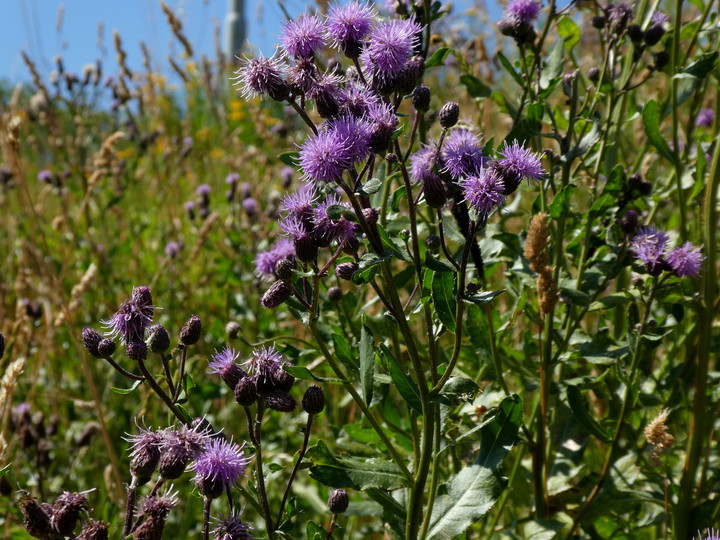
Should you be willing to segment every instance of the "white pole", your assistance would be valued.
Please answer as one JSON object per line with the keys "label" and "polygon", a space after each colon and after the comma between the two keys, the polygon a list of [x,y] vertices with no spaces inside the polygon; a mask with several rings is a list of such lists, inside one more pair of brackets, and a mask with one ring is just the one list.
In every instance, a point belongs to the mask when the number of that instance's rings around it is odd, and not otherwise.
{"label": "white pole", "polygon": [[223,51],[229,61],[232,62],[234,57],[239,55],[243,47],[246,37],[246,25],[244,5],[244,0],[228,0],[228,10],[224,22]]}

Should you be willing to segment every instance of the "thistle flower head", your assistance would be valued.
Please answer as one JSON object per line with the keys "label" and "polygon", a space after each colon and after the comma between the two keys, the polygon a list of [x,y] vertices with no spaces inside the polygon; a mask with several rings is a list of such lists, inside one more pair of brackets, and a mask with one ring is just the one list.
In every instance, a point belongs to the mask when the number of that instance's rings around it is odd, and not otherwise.
{"label": "thistle flower head", "polygon": [[292,241],[286,238],[282,238],[277,240],[273,246],[267,250],[259,252],[256,256],[254,261],[257,275],[266,281],[272,281],[276,278],[275,273],[275,267],[280,260],[295,260],[295,249]]}
{"label": "thistle flower head", "polygon": [[313,221],[315,229],[314,233],[316,237],[327,243],[337,240],[339,244],[344,244],[356,235],[357,229],[357,225],[342,216],[336,220],[332,219],[328,214],[328,210],[331,206],[340,205],[350,209],[350,204],[341,201],[339,195],[331,195],[322,202],[318,204],[314,211]]}
{"label": "thistle flower head", "polygon": [[645,226],[639,228],[631,243],[631,248],[637,257],[643,262],[650,274],[661,271],[665,261],[664,256],[665,249],[669,238],[665,231],[660,230],[652,226]]}
{"label": "thistle flower head", "polygon": [[712,529],[707,529],[704,536],[703,537],[699,531],[698,532],[699,535],[697,540],[720,540],[720,530],[715,530],[714,528]]}
{"label": "thistle flower head", "polygon": [[208,373],[221,375],[220,376],[230,389],[234,389],[240,379],[246,376],[245,372],[240,368],[236,361],[240,355],[233,349],[225,346],[220,352],[216,352],[209,361],[208,366]]}
{"label": "thistle flower head", "polygon": [[313,186],[309,184],[304,184],[301,188],[292,193],[287,194],[281,201],[281,208],[286,212],[289,218],[295,218],[306,224],[310,222],[313,214],[313,208],[316,198],[315,192]]}
{"label": "thistle flower head", "polygon": [[366,117],[370,124],[370,139],[369,143],[373,152],[380,153],[386,151],[392,140],[392,136],[398,123],[393,106],[386,103],[374,103],[369,106],[366,113]]}
{"label": "thistle flower head", "polygon": [[700,127],[708,127],[712,126],[715,117],[715,113],[713,109],[709,108],[702,108],[698,113],[696,120],[696,125]]}
{"label": "thistle flower head", "polygon": [[281,369],[282,365],[286,363],[282,355],[272,346],[268,347],[262,346],[262,347],[254,349],[250,357],[244,364],[249,372],[263,378],[269,377],[276,369]]}
{"label": "thistle flower head", "polygon": [[173,241],[169,241],[166,245],[164,250],[167,257],[173,260],[177,256],[181,249],[180,243]]}
{"label": "thistle flower head", "polygon": [[520,144],[515,140],[511,145],[505,144],[500,153],[502,157],[495,162],[495,167],[503,179],[506,187],[506,196],[515,191],[523,178],[529,181],[540,181],[545,175],[545,171],[542,166],[541,161],[541,156],[532,152],[532,151]]}
{"label": "thistle flower head", "polygon": [[393,19],[377,24],[370,33],[367,46],[361,56],[363,62],[368,72],[372,74],[374,79],[387,80],[400,75],[406,63],[412,55],[414,48],[418,41],[418,35],[422,30],[422,26],[413,19]]}
{"label": "thistle flower head", "polygon": [[[410,157],[410,177],[416,182],[422,181],[428,176],[433,174],[433,168],[435,157],[437,153],[437,148],[433,145],[429,145],[427,146],[423,146]],[[438,160],[440,160],[442,156],[438,156]]]}
{"label": "thistle flower head", "polygon": [[541,8],[540,4],[534,0],[512,0],[507,4],[506,15],[521,23],[531,25],[537,18]]}
{"label": "thistle flower head", "polygon": [[251,59],[245,58],[243,64],[236,73],[236,83],[242,87],[241,94],[244,98],[267,94],[273,99],[278,101],[282,101],[288,96],[288,87],[282,75],[284,65],[280,60],[274,56],[269,58],[261,56]]}
{"label": "thistle flower head", "polygon": [[338,98],[341,112],[347,114],[357,117],[362,117],[368,110],[370,106],[378,103],[380,98],[377,94],[361,83],[357,82],[348,84],[340,91]]}
{"label": "thistle flower head", "polygon": [[155,470],[159,462],[160,456],[160,446],[163,442],[164,432],[160,431],[153,431],[138,425],[139,433],[127,436],[126,440],[131,443],[131,450],[130,454],[131,460],[130,468],[133,476],[140,479],[149,478]]}
{"label": "thistle flower head", "polygon": [[670,18],[665,12],[659,11],[655,11],[652,16],[650,21],[652,25],[664,25],[670,22]]}
{"label": "thistle flower head", "polygon": [[332,41],[332,46],[344,52],[348,57],[357,58],[361,48],[361,41],[367,37],[373,25],[375,14],[374,10],[368,5],[356,1],[352,1],[346,4],[337,4],[330,8],[326,23],[326,35]]}
{"label": "thistle flower head", "polygon": [[213,536],[213,540],[254,540],[249,531],[250,525],[241,521],[239,514],[234,513],[227,516],[215,519],[216,527],[210,532]]}
{"label": "thistle flower head", "polygon": [[178,505],[177,491],[174,492],[171,485],[163,495],[157,495],[145,497],[139,505],[140,514],[143,515],[153,515],[152,516],[165,518],[171,509]]}
{"label": "thistle flower head", "polygon": [[482,152],[480,145],[480,138],[469,130],[461,128],[453,130],[447,138],[441,152],[445,169],[456,179],[472,175],[477,175],[485,163],[486,159]]}
{"label": "thistle flower head", "polygon": [[280,41],[287,55],[296,58],[311,58],[325,46],[325,31],[323,23],[319,17],[305,14],[301,16],[297,19],[288,21],[283,28],[280,37]]}
{"label": "thistle flower head", "polygon": [[155,309],[152,303],[152,299],[149,288],[145,286],[134,287],[130,299],[123,303],[115,314],[110,319],[101,322],[108,330],[107,335],[114,337],[120,337],[123,343],[127,344],[131,341],[144,340],[146,328],[151,324]]}
{"label": "thistle flower head", "polygon": [[195,483],[204,495],[215,498],[224,492],[226,487],[233,486],[244,473],[248,462],[240,445],[220,438],[214,438],[195,459],[190,468],[195,474]]}
{"label": "thistle flower head", "polygon": [[481,219],[486,219],[493,209],[503,203],[505,199],[503,182],[499,175],[491,168],[481,167],[477,174],[465,177],[459,183],[462,189],[465,199],[468,203],[477,213]]}
{"label": "thistle flower head", "polygon": [[701,247],[696,247],[690,242],[686,242],[683,246],[677,247],[666,254],[666,259],[668,263],[678,277],[684,277],[689,276],[694,277],[699,275],[702,264],[705,258],[701,252]]}

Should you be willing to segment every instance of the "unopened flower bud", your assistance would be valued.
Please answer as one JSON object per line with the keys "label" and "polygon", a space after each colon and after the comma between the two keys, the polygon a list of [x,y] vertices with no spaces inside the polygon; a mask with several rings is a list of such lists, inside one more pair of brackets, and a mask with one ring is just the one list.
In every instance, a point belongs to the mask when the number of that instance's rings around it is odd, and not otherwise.
{"label": "unopened flower bud", "polygon": [[597,83],[599,79],[600,74],[600,70],[598,67],[594,66],[588,70],[587,76],[593,83]]}
{"label": "unopened flower bud", "polygon": [[241,328],[239,324],[234,321],[230,321],[225,325],[225,330],[227,334],[230,339],[237,339],[241,332]]}
{"label": "unopened flower bud", "polygon": [[355,272],[360,268],[357,264],[353,262],[345,262],[337,265],[335,269],[335,274],[341,279],[351,281]]}
{"label": "unopened flower bud", "polygon": [[335,489],[330,495],[328,499],[327,506],[331,513],[336,515],[344,513],[347,509],[349,504],[349,497],[347,492],[343,489]]}
{"label": "unopened flower bud", "polygon": [[282,259],[276,263],[275,268],[275,274],[278,279],[285,281],[291,280],[295,266],[294,260]]}
{"label": "unopened flower bud", "polygon": [[302,409],[309,414],[316,415],[322,412],[325,406],[325,398],[323,390],[314,384],[307,389],[302,399]]}
{"label": "unopened flower bud", "polygon": [[56,500],[53,506],[53,514],[51,518],[51,524],[60,537],[73,536],[73,532],[76,527],[79,520],[81,511],[87,509],[87,498],[83,495],[79,493],[63,492]]}
{"label": "unopened flower bud", "polygon": [[318,252],[318,247],[313,238],[313,237],[308,234],[294,239],[293,242],[296,256],[300,261],[309,263],[316,260]]}
{"label": "unopened flower bud", "polygon": [[261,305],[266,308],[271,309],[276,308],[292,296],[292,290],[288,284],[281,280],[276,280],[267,290],[263,295],[261,299]]}
{"label": "unopened flower bud", "polygon": [[603,16],[596,16],[591,19],[591,23],[593,27],[597,29],[603,29],[606,23],[606,18]]}
{"label": "unopened flower bud", "polygon": [[447,203],[447,197],[444,184],[436,174],[428,173],[423,180],[423,185],[426,203],[432,208],[441,208]]}
{"label": "unopened flower bud", "polygon": [[246,407],[254,404],[257,399],[257,390],[254,378],[252,377],[245,377],[239,380],[234,390],[234,396],[237,403]]}
{"label": "unopened flower bud", "polygon": [[441,244],[441,240],[439,236],[431,234],[426,239],[426,245],[428,249],[432,252],[437,252]]}
{"label": "unopened flower bud", "polygon": [[413,91],[411,101],[414,108],[418,111],[425,112],[429,109],[431,96],[431,92],[428,86],[422,85],[417,85]]}
{"label": "unopened flower bud", "polygon": [[[90,328],[83,328],[81,335],[81,340],[85,348],[90,355],[96,358],[102,358],[98,348],[100,342],[103,338],[98,332]],[[4,338],[3,340],[3,349],[4,347]]]}
{"label": "unopened flower bud", "polygon": [[282,368],[278,368],[272,373],[271,377],[273,380],[274,385],[276,389],[286,392],[289,392],[292,388],[296,378]]}
{"label": "unopened flower bud", "polygon": [[296,400],[289,394],[280,390],[275,390],[264,397],[266,406],[271,409],[282,412],[292,412],[296,406]]}
{"label": "unopened flower bud", "polygon": [[438,119],[441,126],[446,129],[454,126],[457,122],[459,118],[459,107],[458,103],[452,101],[445,104],[440,110],[438,114]]}
{"label": "unopened flower bud", "polygon": [[655,24],[646,29],[643,35],[643,39],[648,46],[652,46],[658,43],[666,33],[665,29],[662,24]]}
{"label": "unopened flower bud", "polygon": [[622,218],[620,225],[623,232],[628,235],[633,233],[636,229],[638,225],[639,221],[639,215],[637,211],[633,210],[628,210]]}
{"label": "unopened flower bud", "polygon": [[112,339],[108,338],[103,338],[98,345],[98,352],[102,358],[107,358],[111,357],[115,352],[116,348],[116,344]]}
{"label": "unopened flower bud", "polygon": [[396,163],[398,162],[398,158],[396,154],[390,152],[386,154],[385,158],[387,163],[392,164]]}
{"label": "unopened flower bud", "polygon": [[50,520],[50,516],[47,511],[52,512],[52,506],[47,505],[47,510],[39,502],[35,497],[31,497],[29,494],[21,495],[18,505],[23,517],[23,523],[29,535],[35,538],[54,538],[55,536]]}
{"label": "unopened flower bud", "polygon": [[170,346],[170,337],[166,328],[159,324],[157,324],[150,327],[149,332],[150,336],[149,343],[150,350],[154,353],[161,354],[168,350]]}
{"label": "unopened flower bud", "polygon": [[628,26],[627,31],[628,35],[633,43],[639,43],[643,38],[643,32],[640,26],[636,24]]}
{"label": "unopened flower bud", "polygon": [[329,300],[333,302],[337,302],[341,300],[343,295],[342,290],[340,287],[334,286],[329,288],[327,292],[328,298]]}
{"label": "unopened flower bud", "polygon": [[138,341],[132,341],[127,345],[126,350],[127,356],[131,359],[137,361],[144,361],[147,357],[148,348],[145,342],[137,340]]}
{"label": "unopened flower bud", "polygon": [[197,343],[201,336],[202,327],[200,318],[193,314],[183,327],[180,334],[180,339],[183,344],[187,346],[193,345]]}
{"label": "unopened flower bud", "polygon": [[364,208],[362,211],[363,216],[370,227],[374,226],[377,223],[379,216],[377,209],[373,208]]}

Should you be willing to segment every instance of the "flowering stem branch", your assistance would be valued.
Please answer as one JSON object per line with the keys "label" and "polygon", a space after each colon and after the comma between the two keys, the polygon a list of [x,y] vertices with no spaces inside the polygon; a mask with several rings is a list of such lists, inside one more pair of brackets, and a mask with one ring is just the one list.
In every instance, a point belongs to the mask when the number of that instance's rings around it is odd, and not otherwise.
{"label": "flowering stem branch", "polygon": [[274,529],[268,501],[263,470],[262,446],[261,441],[261,430],[264,407],[262,403],[258,400],[258,408],[255,422],[253,423],[248,411],[249,430],[254,434],[251,437],[255,446],[256,452],[255,456],[256,460],[256,479],[259,499],[261,504],[263,517],[265,521],[269,539],[272,538]]}
{"label": "flowering stem branch", "polygon": [[333,533],[337,523],[337,514],[333,514],[332,520],[326,537],[326,540],[331,540]]}
{"label": "flowering stem branch", "polygon": [[108,356],[103,358],[105,360],[115,369],[124,376],[132,380],[141,381],[145,380],[145,377],[135,374],[126,370],[121,366],[115,362],[113,358]]}
{"label": "flowering stem branch", "polygon": [[173,394],[173,402],[177,402],[183,386],[183,380],[185,371],[185,367],[187,354],[187,346],[183,346],[182,353],[179,375],[178,379],[178,383]]}
{"label": "flowering stem branch", "polygon": [[137,487],[137,478],[133,475],[130,485],[128,486],[127,497],[126,510],[123,531],[123,538],[130,534],[130,531],[132,524],[135,506]]}
{"label": "flowering stem branch", "polygon": [[152,375],[150,374],[142,360],[138,360],[137,362],[140,370],[143,374],[148,383],[158,396],[163,400],[174,415],[182,422],[189,425],[190,419],[178,409],[173,399],[172,400],[159,385]]}
{"label": "flowering stem branch", "polygon": [[168,360],[169,360],[170,356],[162,353],[160,355],[166,378],[166,379],[171,395],[174,395],[176,388],[175,388],[170,368]]}
{"label": "flowering stem branch", "polygon": [[204,540],[209,540],[210,512],[212,499],[206,496],[204,499],[204,515],[203,532],[203,536]]}
{"label": "flowering stem branch", "polygon": [[282,519],[283,511],[287,501],[290,491],[290,490],[305,454],[308,446],[311,429],[314,417],[314,414],[308,414],[308,420],[305,429],[305,433],[303,443],[299,453],[298,458],[293,469],[284,493],[277,519],[276,526],[279,527]]}
{"label": "flowering stem branch", "polygon": [[289,101],[290,104],[310,128],[312,130],[313,134],[317,135],[318,133],[317,128],[314,123],[309,117],[303,108],[299,106],[294,99],[291,101]]}

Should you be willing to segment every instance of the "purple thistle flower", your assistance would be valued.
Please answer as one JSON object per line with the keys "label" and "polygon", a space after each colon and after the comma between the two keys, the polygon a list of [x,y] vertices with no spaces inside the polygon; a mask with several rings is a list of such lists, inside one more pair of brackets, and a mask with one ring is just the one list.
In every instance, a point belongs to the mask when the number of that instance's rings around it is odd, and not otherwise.
{"label": "purple thistle flower", "polygon": [[348,84],[340,91],[338,98],[341,112],[357,117],[362,117],[368,110],[370,106],[379,102],[379,96],[364,85],[360,83]]}
{"label": "purple thistle flower", "polygon": [[304,184],[301,188],[296,191],[285,196],[281,202],[282,208],[288,213],[288,217],[292,217],[298,219],[307,225],[311,223],[313,212],[313,206],[316,200],[314,188],[309,184]]}
{"label": "purple thistle flower", "polygon": [[367,121],[345,116],[330,123],[316,135],[310,136],[301,147],[299,163],[307,179],[317,182],[330,182],[337,181],[344,171],[352,167],[355,162],[367,157],[369,150],[370,127]]}
{"label": "purple thistle flower", "polygon": [[284,234],[296,241],[311,237],[303,221],[297,217],[293,216],[289,216],[279,222]]}
{"label": "purple thistle flower", "polygon": [[[429,145],[422,147],[410,157],[410,174],[412,179],[416,182],[422,181],[429,177],[433,172],[433,168],[435,157],[437,153],[437,149],[435,145]],[[439,161],[442,156],[439,156]]]}
{"label": "purple thistle flower", "polygon": [[215,520],[218,526],[212,530],[213,540],[253,540],[253,536],[249,533],[250,525],[241,521],[238,514],[232,514]]}
{"label": "purple thistle flower", "polygon": [[282,356],[273,346],[267,347],[262,347],[254,349],[250,358],[248,358],[244,364],[249,372],[254,374],[259,377],[265,379],[278,369],[281,369],[283,364],[287,363]]}
{"label": "purple thistle flower", "polygon": [[107,335],[114,338],[119,336],[124,344],[128,344],[132,341],[143,341],[145,337],[145,330],[151,324],[154,313],[154,308],[149,288],[145,286],[134,287],[130,299],[123,303],[115,314],[110,319],[101,322],[108,330]]}
{"label": "purple thistle flower", "polygon": [[320,18],[314,15],[302,15],[298,19],[288,21],[284,26],[281,33],[280,40],[287,54],[292,57],[299,58],[311,58],[325,46],[324,26]]}
{"label": "purple thistle flower", "polygon": [[211,192],[211,187],[207,184],[201,184],[196,190],[196,194],[200,197],[205,198],[209,197],[209,196]]}
{"label": "purple thistle flower", "polygon": [[486,159],[480,147],[480,138],[469,130],[461,128],[453,130],[447,138],[441,152],[445,169],[449,172],[452,177],[456,179],[467,176],[479,174],[480,169],[484,166]]}
{"label": "purple thistle flower", "polygon": [[290,86],[296,93],[305,94],[309,91],[320,77],[320,72],[312,59],[298,59],[295,64],[290,67],[287,71],[287,80]]}
{"label": "purple thistle flower", "polygon": [[216,495],[217,491],[221,494],[226,488],[234,485],[244,473],[249,460],[245,456],[242,447],[235,443],[218,438],[214,438],[195,459],[189,469],[196,473],[195,482],[203,492],[203,487],[211,493],[204,493],[208,496]]}
{"label": "purple thistle flower", "polygon": [[493,165],[503,179],[505,186],[505,194],[508,195],[515,191],[523,178],[529,181],[540,181],[545,175],[545,171],[541,163],[541,156],[520,145],[516,139],[510,146],[506,142],[500,153],[502,157],[496,161]]}
{"label": "purple thistle flower", "polygon": [[327,36],[332,41],[332,45],[342,51],[350,58],[357,58],[362,47],[361,41],[366,38],[372,29],[375,13],[371,6],[353,1],[343,5],[336,5],[331,8],[327,18],[326,27]]}
{"label": "purple thistle flower", "polygon": [[516,22],[528,25],[532,24],[538,16],[541,8],[540,4],[534,0],[511,0],[508,4],[506,10],[506,15],[510,17]]}
{"label": "purple thistle flower", "polygon": [[667,262],[678,277],[684,277],[689,276],[694,277],[698,275],[705,257],[701,254],[701,247],[696,247],[690,242],[686,242],[683,246],[677,247],[667,253],[666,258]]}
{"label": "purple thistle flower", "polygon": [[477,174],[470,175],[460,180],[459,185],[461,186],[465,199],[483,220],[487,218],[494,208],[503,203],[505,199],[504,193],[505,189],[502,179],[493,169],[489,168],[481,167]]}
{"label": "purple thistle flower", "polygon": [[712,126],[715,117],[715,113],[713,109],[709,108],[702,108],[698,113],[696,120],[696,125],[702,127],[708,127]]}
{"label": "purple thistle flower", "polygon": [[315,228],[314,233],[321,243],[329,243],[336,239],[342,246],[356,236],[357,230],[357,225],[344,217],[334,220],[328,215],[327,211],[330,206],[336,205],[340,205],[350,209],[349,203],[341,202],[339,195],[331,195],[323,202],[318,204],[314,211],[313,221]]}
{"label": "purple thistle flower", "polygon": [[169,241],[164,249],[166,256],[172,259],[176,257],[180,251],[181,247],[179,243],[174,241]]}
{"label": "purple thistle flower", "polygon": [[340,100],[340,84],[341,80],[338,76],[325,73],[313,81],[306,93],[309,98],[315,101],[316,108],[319,115],[324,118],[331,118],[338,115],[340,111],[339,98]]}
{"label": "purple thistle flower", "polygon": [[267,58],[262,56],[252,59],[245,59],[244,64],[240,67],[236,73],[237,84],[242,86],[241,95],[245,98],[268,94],[273,100],[282,101],[288,97],[288,88],[287,83],[283,80],[282,73],[283,63],[273,55],[273,57]]}
{"label": "purple thistle flower", "polygon": [[218,352],[216,352],[208,363],[208,373],[213,374],[218,374],[223,380],[229,388],[234,389],[240,379],[247,375],[239,366],[236,361],[240,355],[234,349],[227,347]]}
{"label": "purple thistle flower", "polygon": [[643,262],[647,269],[651,274],[661,271],[665,263],[664,256],[665,249],[668,241],[668,236],[665,231],[659,230],[652,226],[639,227],[637,234],[633,238],[631,245],[631,249],[639,259]]}
{"label": "purple thistle flower", "polygon": [[37,179],[42,182],[51,184],[53,180],[53,173],[49,170],[45,169],[40,171],[37,175]]}
{"label": "purple thistle flower", "polygon": [[361,55],[368,72],[372,74],[374,79],[385,80],[391,79],[401,74],[406,63],[412,55],[414,47],[419,39],[418,35],[422,30],[422,26],[413,19],[392,19],[380,23],[373,28],[369,36],[368,45]]}
{"label": "purple thistle flower", "polygon": [[[698,538],[698,540],[720,540],[720,530],[716,531],[713,527],[713,529],[707,529],[705,533],[708,536],[703,536]],[[699,531],[698,532],[700,535]]]}
{"label": "purple thistle flower", "polygon": [[664,25],[670,22],[670,17],[665,13],[661,11],[655,11],[651,18],[651,25]]}
{"label": "purple thistle flower", "polygon": [[243,199],[241,205],[243,209],[248,216],[252,217],[256,215],[258,210],[258,203],[253,197],[250,197]]}
{"label": "purple thistle flower", "polygon": [[160,431],[156,431],[138,426],[139,433],[134,435],[129,435],[125,440],[131,443],[131,450],[130,455],[131,459],[130,468],[132,475],[138,478],[149,478],[155,470],[158,464],[160,457],[160,447],[164,438],[164,432]]}
{"label": "purple thistle flower", "polygon": [[276,279],[275,270],[276,264],[281,260],[295,260],[295,251],[292,240],[281,238],[269,249],[258,253],[254,261],[257,275],[266,281],[273,281]]}
{"label": "purple thistle flower", "polygon": [[374,153],[381,153],[387,149],[392,140],[392,136],[398,123],[394,109],[390,104],[384,103],[377,103],[369,106],[367,110],[367,118],[370,122],[371,126],[370,146]]}
{"label": "purple thistle flower", "polygon": [[228,174],[225,180],[225,183],[231,186],[232,186],[236,185],[240,178],[238,173],[234,172]]}

